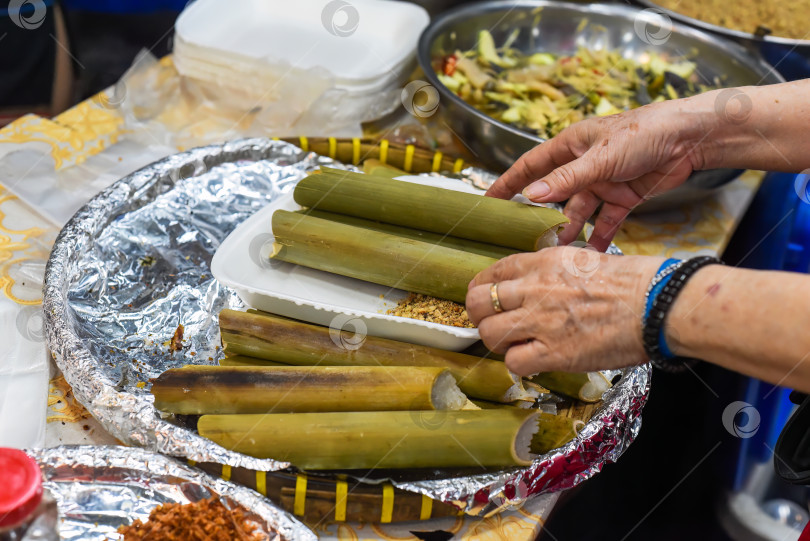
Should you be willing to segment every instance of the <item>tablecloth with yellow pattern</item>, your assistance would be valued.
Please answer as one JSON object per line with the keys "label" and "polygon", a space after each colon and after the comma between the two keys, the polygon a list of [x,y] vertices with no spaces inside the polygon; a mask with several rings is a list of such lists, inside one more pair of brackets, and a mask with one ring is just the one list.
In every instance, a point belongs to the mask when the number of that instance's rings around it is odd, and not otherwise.
{"label": "tablecloth with yellow pattern", "polygon": [[[99,188],[98,179],[107,176],[109,182],[178,149],[159,144],[147,145],[129,142],[121,116],[104,95],[99,95],[52,119],[28,115],[0,130],[0,238],[0,306],[14,306],[20,315],[16,316],[16,332],[7,332],[6,340],[35,342],[46,355],[41,327],[32,331],[27,323],[33,318],[31,310],[41,302],[41,280],[49,249],[65,217],[77,208],[76,193],[88,197]],[[748,172],[702,202],[663,214],[630,217],[617,235],[616,242],[625,253],[685,257],[696,254],[717,254],[722,252],[762,179],[762,173]],[[461,517],[406,524],[376,524],[326,523],[318,525],[318,535],[328,539],[417,539],[413,531],[445,530],[460,539],[530,540],[536,537],[557,499],[556,495],[546,495],[530,501],[523,509],[504,513],[484,519]],[[47,398],[46,431],[37,443],[41,445],[117,443],[73,398],[69,385],[52,365]],[[48,199],[36,190],[38,185],[47,186]],[[69,201],[64,209],[59,206],[59,200]],[[11,406],[0,401],[2,408]]]}

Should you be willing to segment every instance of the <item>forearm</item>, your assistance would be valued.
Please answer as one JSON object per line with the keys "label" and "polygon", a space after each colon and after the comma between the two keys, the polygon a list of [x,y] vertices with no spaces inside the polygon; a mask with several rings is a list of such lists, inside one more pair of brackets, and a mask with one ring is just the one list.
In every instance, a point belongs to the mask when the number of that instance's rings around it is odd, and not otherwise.
{"label": "forearm", "polygon": [[793,273],[756,271],[718,266],[710,266],[701,270],[690,279],[673,306],[667,320],[666,331],[668,343],[677,355],[698,358],[773,383],[810,392],[810,332],[805,328],[810,322],[810,276]]}
{"label": "forearm", "polygon": [[670,102],[677,114],[689,119],[684,145],[690,146],[690,156],[696,169],[707,169],[720,167],[800,172],[810,167],[807,137],[810,130],[810,79],[775,85],[745,87],[713,91],[690,98]]}

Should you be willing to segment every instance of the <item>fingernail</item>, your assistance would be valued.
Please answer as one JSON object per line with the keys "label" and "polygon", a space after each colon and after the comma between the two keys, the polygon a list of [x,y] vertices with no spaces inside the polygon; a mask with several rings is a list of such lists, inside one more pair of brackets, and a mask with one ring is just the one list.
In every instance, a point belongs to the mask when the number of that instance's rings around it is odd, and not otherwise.
{"label": "fingernail", "polygon": [[530,185],[524,189],[523,194],[526,197],[532,200],[538,199],[547,196],[551,191],[550,185],[544,181],[539,181]]}

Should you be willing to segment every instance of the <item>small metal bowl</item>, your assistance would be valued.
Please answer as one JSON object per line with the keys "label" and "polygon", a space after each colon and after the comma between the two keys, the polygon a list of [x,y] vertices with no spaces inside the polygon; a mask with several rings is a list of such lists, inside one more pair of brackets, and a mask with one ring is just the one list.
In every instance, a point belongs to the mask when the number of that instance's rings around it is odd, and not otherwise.
{"label": "small metal bowl", "polygon": [[[436,75],[437,61],[457,50],[470,50],[476,45],[478,32],[486,28],[492,33],[496,43],[502,43],[516,27],[522,30],[512,46],[525,53],[546,52],[557,54],[574,54],[580,45],[593,49],[617,49],[626,57],[638,59],[652,50],[673,60],[690,54],[698,66],[698,73],[708,85],[716,77],[722,77],[727,86],[735,86],[779,83],[785,80],[762,60],[751,55],[740,45],[673,21],[671,34],[664,39],[644,39],[634,29],[640,24],[656,25],[656,18],[642,9],[616,4],[579,4],[540,0],[519,0],[510,2],[490,1],[468,5],[447,12],[432,22],[421,35],[417,54],[420,65],[428,80],[440,92],[440,102],[446,121],[483,164],[495,171],[504,171],[521,155],[545,139],[497,120],[475,109],[442,84]],[[737,177],[740,170],[719,169],[694,172],[685,184],[642,205],[641,211],[656,211],[699,199]],[[664,41],[656,46],[648,42]]]}
{"label": "small metal bowl", "polygon": [[760,56],[784,76],[787,80],[792,80],[810,77],[810,40],[793,39],[768,35],[761,36],[708,23],[662,7],[650,0],[633,0],[644,8],[653,9],[666,15],[671,19],[705,31],[713,33],[734,41]]}

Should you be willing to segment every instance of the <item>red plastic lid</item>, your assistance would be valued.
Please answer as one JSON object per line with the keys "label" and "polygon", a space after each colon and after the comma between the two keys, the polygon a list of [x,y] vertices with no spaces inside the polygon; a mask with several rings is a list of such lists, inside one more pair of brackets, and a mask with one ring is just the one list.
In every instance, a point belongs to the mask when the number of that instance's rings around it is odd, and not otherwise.
{"label": "red plastic lid", "polygon": [[22,522],[35,510],[41,501],[43,493],[41,473],[38,464],[30,457],[20,450],[0,447],[0,527],[9,527]]}

